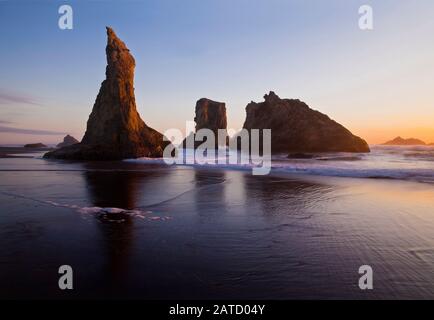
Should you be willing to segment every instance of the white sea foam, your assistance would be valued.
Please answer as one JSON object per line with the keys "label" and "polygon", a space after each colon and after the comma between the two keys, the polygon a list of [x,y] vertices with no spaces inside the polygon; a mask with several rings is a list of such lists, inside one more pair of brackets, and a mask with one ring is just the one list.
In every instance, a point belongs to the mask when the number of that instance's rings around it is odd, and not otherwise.
{"label": "white sea foam", "polygon": [[[407,180],[434,183],[434,148],[426,146],[409,146],[405,147],[385,146],[373,146],[371,152],[366,154],[337,153],[317,154],[307,159],[289,159],[287,155],[274,155],[272,159],[271,173],[286,173],[295,174],[363,178],[377,178]],[[196,163],[190,164],[176,164],[179,166],[187,166],[207,168],[218,168],[236,170],[251,170],[254,165],[250,164],[230,164],[221,156],[217,156],[215,163],[200,164]],[[164,159],[159,159],[140,158],[138,159],[130,159],[125,161],[139,163],[157,163],[164,164]],[[192,156],[191,150],[187,150],[184,154],[187,158]]]}
{"label": "white sea foam", "polygon": [[76,205],[72,204],[67,204],[59,203],[54,201],[37,199],[30,197],[22,195],[5,192],[0,192],[5,195],[26,199],[55,207],[59,207],[71,209],[76,211],[81,214],[90,215],[95,215],[102,216],[105,220],[117,222],[122,222],[126,219],[116,219],[119,217],[126,216],[150,220],[168,220],[172,218],[166,216],[157,216],[151,211],[145,211],[137,209],[127,209],[111,207],[99,207],[95,206],[91,207],[83,207]]}

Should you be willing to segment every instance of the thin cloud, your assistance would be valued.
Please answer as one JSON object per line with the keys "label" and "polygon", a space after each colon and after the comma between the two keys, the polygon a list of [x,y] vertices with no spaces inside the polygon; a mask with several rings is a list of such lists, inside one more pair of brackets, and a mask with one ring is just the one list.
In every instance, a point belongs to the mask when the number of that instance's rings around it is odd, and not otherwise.
{"label": "thin cloud", "polygon": [[8,124],[6,125],[12,124],[12,122],[3,120],[0,120],[0,124]]}
{"label": "thin cloud", "polygon": [[3,133],[11,133],[20,134],[39,135],[65,135],[68,133],[64,132],[60,132],[47,130],[27,129],[17,128],[12,127],[0,126],[0,132]]}
{"label": "thin cloud", "polygon": [[35,99],[35,98],[28,95],[22,93],[8,92],[2,89],[0,89],[0,104],[4,105],[7,104],[25,104],[41,106],[41,103]]}

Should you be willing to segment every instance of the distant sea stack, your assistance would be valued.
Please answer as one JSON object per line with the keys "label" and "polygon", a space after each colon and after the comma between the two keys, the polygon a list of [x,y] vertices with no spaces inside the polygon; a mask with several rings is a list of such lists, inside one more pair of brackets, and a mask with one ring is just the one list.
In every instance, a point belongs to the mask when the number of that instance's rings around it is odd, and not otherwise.
{"label": "distant sea stack", "polygon": [[248,130],[255,129],[271,129],[271,145],[273,153],[305,153],[328,152],[371,152],[366,141],[354,135],[344,127],[330,118],[326,115],[312,109],[305,103],[297,99],[281,99],[272,91],[264,96],[265,101],[260,103],[250,102],[246,108],[246,119],[243,128]]}
{"label": "distant sea stack", "polygon": [[399,146],[399,145],[403,146],[414,145],[425,145],[427,144],[423,141],[418,139],[412,138],[410,138],[406,139],[399,136],[394,139],[386,142],[382,145],[395,145]]}
{"label": "distant sea stack", "polygon": [[[194,120],[196,124],[195,128],[196,132],[201,129],[209,129],[214,132],[215,139],[218,140],[218,130],[223,128],[226,136],[225,141],[222,145],[224,146],[228,144],[227,133],[227,120],[225,103],[221,102],[214,101],[206,98],[202,98],[197,101],[195,109],[195,116]],[[197,141],[193,144],[195,148],[202,144],[202,141]],[[187,138],[183,141],[182,146],[185,147]],[[217,149],[218,147],[218,141],[214,141]],[[194,134],[187,137],[194,139]]]}
{"label": "distant sea stack", "polygon": [[72,145],[79,143],[79,141],[73,137],[69,135],[68,135],[64,137],[63,142],[60,143],[55,147],[60,148]]}
{"label": "distant sea stack", "polygon": [[29,144],[25,144],[24,147],[27,148],[46,148],[48,147],[44,144],[40,143],[33,143]]}
{"label": "distant sea stack", "polygon": [[53,158],[79,160],[118,160],[127,158],[150,157],[162,157],[164,148],[170,143],[163,140],[163,135],[145,124],[136,110],[135,98],[133,81],[134,77],[135,60],[124,43],[119,39],[111,28],[107,27],[107,40],[106,53],[107,59],[106,78],[102,83],[91,113],[88,120],[86,132],[80,143],[64,147],[45,154],[44,158]]}

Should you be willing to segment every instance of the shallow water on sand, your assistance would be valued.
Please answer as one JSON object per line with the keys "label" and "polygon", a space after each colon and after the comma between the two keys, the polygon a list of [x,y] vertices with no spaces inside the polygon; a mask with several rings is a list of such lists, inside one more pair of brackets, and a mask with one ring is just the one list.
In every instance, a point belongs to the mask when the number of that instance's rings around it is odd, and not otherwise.
{"label": "shallow water on sand", "polygon": [[[434,188],[431,184],[406,181],[307,176],[276,172],[268,176],[254,176],[248,171],[121,162],[103,163],[75,163],[21,158],[23,159],[0,159],[0,298],[46,297],[67,298],[107,297],[161,299],[224,298],[228,299],[357,298],[434,298]],[[58,267],[64,264],[72,265],[74,272],[74,290],[66,292],[57,289]],[[374,290],[363,291],[358,288],[359,267],[366,264],[372,266],[374,273]]]}
{"label": "shallow water on sand", "polygon": [[[338,152],[330,153],[308,154],[299,153],[293,154],[279,154],[271,156],[271,172],[286,174],[299,174],[337,177],[370,178],[392,179],[409,181],[422,182],[434,184],[434,146],[396,146],[372,145],[370,153],[346,153]],[[252,171],[252,167],[262,167],[262,159],[258,156],[247,164],[241,164],[240,157],[234,150],[219,149],[217,156],[211,155],[207,160],[206,167],[245,170]],[[195,155],[194,149],[180,149],[180,158],[184,160],[186,165],[198,166],[198,159],[204,162],[199,153]],[[136,163],[159,163],[164,164],[164,159],[159,159],[140,158],[127,160]],[[231,156],[236,159],[238,163],[231,163]]]}

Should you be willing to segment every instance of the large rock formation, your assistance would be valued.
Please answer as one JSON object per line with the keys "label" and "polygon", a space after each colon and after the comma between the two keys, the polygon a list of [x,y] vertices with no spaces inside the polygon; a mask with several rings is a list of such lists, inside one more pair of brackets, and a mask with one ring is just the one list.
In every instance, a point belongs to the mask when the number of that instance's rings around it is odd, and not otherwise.
{"label": "large rock formation", "polygon": [[401,145],[405,146],[406,145],[425,145],[427,144],[423,141],[418,139],[412,138],[405,139],[399,136],[394,139],[386,142],[382,145],[397,145],[397,146]]}
{"label": "large rock formation", "polygon": [[271,147],[273,153],[295,153],[304,152],[308,153],[317,152],[371,152],[366,141],[354,135],[344,127],[330,118],[326,115],[314,110],[310,109],[308,105],[299,100],[289,99],[280,99],[273,91],[264,96],[265,101],[261,103],[252,102],[247,105],[246,110],[247,115],[243,128],[248,130],[255,129],[271,129]]}
{"label": "large rock formation", "polygon": [[[216,148],[218,148],[218,129],[224,129],[225,138],[221,146],[227,145],[227,123],[226,110],[225,103],[221,102],[217,102],[206,98],[202,98],[197,101],[195,109],[195,116],[194,120],[196,124],[195,129],[196,132],[201,129],[209,129],[214,132],[215,142]],[[183,141],[182,146],[185,147],[187,139],[193,139],[196,137],[192,134]],[[195,140],[194,145],[195,148],[204,142]]]}
{"label": "large rock formation", "polygon": [[63,142],[60,143],[55,147],[60,148],[72,145],[79,143],[79,141],[73,137],[68,134],[68,135],[64,137]]}
{"label": "large rock formation", "polygon": [[133,81],[134,77],[135,60],[124,43],[119,39],[111,28],[107,27],[107,40],[106,53],[107,57],[106,78],[102,84],[87,123],[87,129],[81,143],[61,148],[43,155],[47,158],[54,158],[84,160],[115,160],[128,158],[149,157],[162,157],[164,147],[170,142],[163,141],[163,135],[155,130],[147,126],[140,117],[136,109]]}

